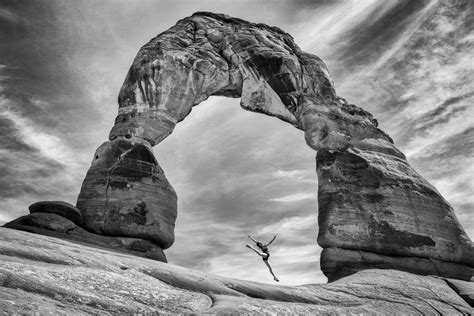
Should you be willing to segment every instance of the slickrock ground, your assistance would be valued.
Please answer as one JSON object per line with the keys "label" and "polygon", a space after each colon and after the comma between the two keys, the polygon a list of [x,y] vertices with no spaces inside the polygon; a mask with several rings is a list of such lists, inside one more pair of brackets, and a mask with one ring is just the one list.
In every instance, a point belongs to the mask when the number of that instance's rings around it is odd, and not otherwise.
{"label": "slickrock ground", "polygon": [[[428,276],[421,276],[393,270],[364,270],[329,284],[304,285],[292,287],[264,284],[215,276],[147,259],[96,248],[59,239],[0,227],[0,311],[5,314],[20,313],[86,314],[91,313],[101,314],[143,312],[176,313],[276,313],[309,314],[322,313],[326,314],[347,313],[382,314],[436,314],[457,315],[474,313],[465,300],[444,279]],[[465,293],[469,292],[473,283],[456,280]]]}

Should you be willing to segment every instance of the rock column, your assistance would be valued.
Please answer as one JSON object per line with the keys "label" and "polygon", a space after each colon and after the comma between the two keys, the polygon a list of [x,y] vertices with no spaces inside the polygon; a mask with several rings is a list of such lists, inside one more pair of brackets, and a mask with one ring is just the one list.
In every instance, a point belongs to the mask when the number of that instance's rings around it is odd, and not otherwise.
{"label": "rock column", "polygon": [[169,248],[174,241],[174,227],[177,211],[177,196],[152,153],[150,145],[145,141],[121,139],[106,142],[99,147],[96,152],[90,168],[83,183],[76,207],[81,210],[84,218],[84,227],[91,232],[108,236],[123,236],[141,238],[155,243],[163,249]]}
{"label": "rock column", "polygon": [[398,269],[421,274],[432,274],[469,280],[473,274],[474,256],[472,244],[457,219],[452,208],[436,189],[423,178],[409,165],[404,156],[394,145],[390,137],[376,127],[377,123],[369,113],[340,99],[307,101],[301,115],[307,144],[318,152],[316,159],[318,179],[319,232],[318,243],[324,249],[321,256],[321,268],[331,281],[366,268],[383,268]]}

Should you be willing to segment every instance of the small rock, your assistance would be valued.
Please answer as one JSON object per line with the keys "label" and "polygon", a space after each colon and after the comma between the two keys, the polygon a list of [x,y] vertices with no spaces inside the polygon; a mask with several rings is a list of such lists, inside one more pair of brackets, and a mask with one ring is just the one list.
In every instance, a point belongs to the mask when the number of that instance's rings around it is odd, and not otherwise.
{"label": "small rock", "polygon": [[56,214],[64,217],[70,220],[76,224],[82,227],[83,219],[82,214],[80,210],[74,206],[66,202],[60,201],[41,201],[33,204],[29,206],[30,213],[38,213],[36,212]]}

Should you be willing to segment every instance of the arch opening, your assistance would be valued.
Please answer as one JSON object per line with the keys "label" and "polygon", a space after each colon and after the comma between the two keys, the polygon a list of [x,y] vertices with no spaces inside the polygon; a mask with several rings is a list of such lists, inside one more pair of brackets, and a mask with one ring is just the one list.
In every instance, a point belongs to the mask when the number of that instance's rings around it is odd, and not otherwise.
{"label": "arch opening", "polygon": [[154,147],[155,154],[178,195],[178,215],[175,229],[176,241],[166,252],[170,263],[228,277],[273,282],[267,268],[255,254],[244,246],[251,242],[246,235],[252,235],[267,243],[276,233],[277,238],[270,248],[271,256],[270,263],[282,284],[295,285],[307,282],[325,282],[326,278],[321,273],[318,260],[321,249],[314,242],[317,229],[317,184],[314,169],[314,152],[304,144],[300,130],[273,118],[240,109],[238,100],[221,97],[212,97],[202,103],[174,130],[173,134]]}

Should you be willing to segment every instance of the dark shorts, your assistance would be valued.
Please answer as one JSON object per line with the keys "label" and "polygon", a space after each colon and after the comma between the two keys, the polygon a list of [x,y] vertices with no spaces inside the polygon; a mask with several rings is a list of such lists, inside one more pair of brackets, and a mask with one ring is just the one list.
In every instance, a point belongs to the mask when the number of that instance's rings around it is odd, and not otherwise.
{"label": "dark shorts", "polygon": [[268,253],[265,254],[267,255],[264,259],[262,256],[263,261],[268,261],[268,260],[270,256],[270,254]]}

